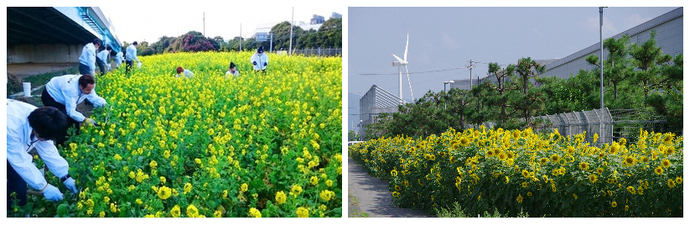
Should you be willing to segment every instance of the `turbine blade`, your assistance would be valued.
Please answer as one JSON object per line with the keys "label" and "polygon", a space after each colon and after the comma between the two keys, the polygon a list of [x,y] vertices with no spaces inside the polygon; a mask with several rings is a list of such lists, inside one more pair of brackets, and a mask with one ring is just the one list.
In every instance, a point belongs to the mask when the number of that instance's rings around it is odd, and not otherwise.
{"label": "turbine blade", "polygon": [[411,85],[409,74],[408,69],[406,64],[405,66],[406,72],[408,80],[408,82],[410,89],[413,102],[414,102],[414,97]]}
{"label": "turbine blade", "polygon": [[394,54],[391,54],[401,63],[405,63],[405,61],[404,61]]}
{"label": "turbine blade", "polygon": [[406,63],[407,61],[408,50],[409,42],[409,32],[408,30],[407,38],[406,47],[404,55],[404,59]]}

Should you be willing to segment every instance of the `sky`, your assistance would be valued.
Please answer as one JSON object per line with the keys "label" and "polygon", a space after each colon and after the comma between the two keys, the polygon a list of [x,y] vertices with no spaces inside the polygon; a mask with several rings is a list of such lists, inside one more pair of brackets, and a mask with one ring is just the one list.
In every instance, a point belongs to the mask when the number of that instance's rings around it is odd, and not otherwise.
{"label": "sky", "polygon": [[[391,54],[403,57],[406,44],[406,36],[409,31],[408,63],[409,83],[403,66],[403,98],[411,101],[410,83],[416,100],[421,97],[428,91],[438,92],[444,90],[443,81],[469,79],[470,70],[465,68],[470,60],[478,62],[472,71],[472,78],[487,76],[488,63],[495,62],[504,67],[510,64],[516,64],[521,57],[530,57],[535,60],[562,58],[599,42],[599,6],[589,7],[414,7],[392,8],[352,7],[348,8],[348,53],[347,62],[348,120],[347,125],[350,130],[359,122],[359,112],[358,99],[368,91],[372,85],[376,85],[398,96],[398,67],[391,64],[396,60]],[[603,38],[610,37],[670,11],[677,7],[622,7],[610,6],[604,9],[603,26]]]}
{"label": "sky", "polygon": [[[264,7],[232,4],[219,4],[215,2],[182,7],[175,5],[168,5],[155,7],[115,5],[107,4],[98,8],[109,18],[114,27],[118,38],[121,42],[146,41],[150,43],[158,41],[162,36],[177,37],[192,30],[204,33],[208,37],[222,36],[226,41],[240,35],[245,38],[250,38],[254,33],[257,26],[272,26],[279,23],[292,20],[292,6],[268,6]],[[294,20],[297,25],[300,20],[308,24],[314,14],[322,16],[328,21],[333,12],[342,14],[348,8],[339,6],[326,7],[302,6],[294,5]],[[153,22],[150,18],[156,18]]]}

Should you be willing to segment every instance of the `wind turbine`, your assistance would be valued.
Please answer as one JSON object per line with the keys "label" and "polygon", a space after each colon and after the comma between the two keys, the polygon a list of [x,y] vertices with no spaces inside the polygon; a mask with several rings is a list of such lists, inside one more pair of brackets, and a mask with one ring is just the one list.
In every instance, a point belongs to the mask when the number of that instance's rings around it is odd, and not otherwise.
{"label": "wind turbine", "polygon": [[400,68],[400,66],[405,66],[405,68],[408,80],[408,83],[410,87],[412,98],[414,102],[414,96],[412,90],[410,81],[409,76],[409,72],[407,67],[408,63],[407,59],[409,42],[409,32],[408,30],[406,46],[404,54],[404,59],[399,58],[399,57],[392,53],[392,55],[399,61],[393,61],[393,66],[398,66],[399,78],[399,93],[401,101],[401,103],[403,98],[402,91],[402,74]]}

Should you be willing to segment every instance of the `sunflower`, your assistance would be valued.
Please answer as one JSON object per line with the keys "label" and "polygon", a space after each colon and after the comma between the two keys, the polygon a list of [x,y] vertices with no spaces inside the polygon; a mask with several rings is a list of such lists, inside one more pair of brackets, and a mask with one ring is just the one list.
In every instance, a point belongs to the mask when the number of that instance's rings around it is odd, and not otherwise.
{"label": "sunflower", "polygon": [[527,196],[531,197],[532,196],[532,192],[529,192],[528,191]]}
{"label": "sunflower", "polygon": [[615,201],[614,200],[611,204],[612,207],[615,208],[617,207],[617,202]]}
{"label": "sunflower", "polygon": [[603,173],[604,169],[600,167],[598,167],[596,171],[597,171],[597,173],[601,175]]}
{"label": "sunflower", "polygon": [[391,175],[392,177],[396,177],[398,173],[395,169],[391,171]]}
{"label": "sunflower", "polygon": [[668,145],[672,145],[671,144],[673,141],[675,135],[672,133],[668,133],[666,134],[665,135],[665,136],[663,140],[664,144]]}
{"label": "sunflower", "polygon": [[636,193],[636,189],[632,186],[629,186],[625,189],[632,194],[635,194]]}
{"label": "sunflower", "polygon": [[566,173],[566,169],[562,167],[559,169],[559,174],[564,175]]}
{"label": "sunflower", "polygon": [[541,158],[540,160],[540,164],[544,165],[545,164],[548,162],[548,158]]}
{"label": "sunflower", "polygon": [[667,155],[671,155],[672,154],[675,152],[675,148],[674,146],[671,146],[667,147],[665,154],[666,153]]}
{"label": "sunflower", "polygon": [[645,163],[649,162],[649,157],[647,156],[643,156],[641,159],[641,161]]}
{"label": "sunflower", "polygon": [[553,162],[557,162],[560,158],[561,157],[556,154],[555,154],[550,157],[552,161]]}
{"label": "sunflower", "polygon": [[579,168],[582,170],[587,170],[589,167],[589,163],[585,162],[581,162],[579,165]]}
{"label": "sunflower", "polygon": [[502,152],[498,154],[498,158],[502,161],[506,160],[507,158],[507,154],[503,152]]}
{"label": "sunflower", "polygon": [[676,185],[675,181],[672,179],[668,179],[667,185],[668,183],[669,188],[674,188]]}
{"label": "sunflower", "polygon": [[590,174],[589,176],[589,180],[591,183],[595,183],[597,180],[597,176],[594,174]]}
{"label": "sunflower", "polygon": [[528,183],[526,182],[522,182],[522,187],[524,188],[528,187]]}
{"label": "sunflower", "polygon": [[567,149],[567,153],[572,155],[573,153],[574,155],[575,150],[576,149],[572,146],[568,146]]}
{"label": "sunflower", "polygon": [[669,160],[668,159],[664,159],[663,161],[662,159],[661,166],[663,166],[664,168],[668,168],[671,164]]}
{"label": "sunflower", "polygon": [[676,181],[677,184],[681,184],[683,180],[682,177],[676,177],[675,181]]}
{"label": "sunflower", "polygon": [[518,203],[522,203],[523,199],[523,198],[520,193],[519,195],[516,200],[517,200]]}
{"label": "sunflower", "polygon": [[609,154],[613,155],[617,153],[619,151],[620,147],[620,146],[617,142],[613,142],[613,143],[610,147],[608,153],[609,151]]}
{"label": "sunflower", "polygon": [[661,166],[657,166],[659,167],[655,168],[654,172],[658,175],[661,175],[664,171],[662,167]]}
{"label": "sunflower", "polygon": [[643,190],[642,186],[638,186],[637,191],[638,194],[641,195],[642,195],[644,190]]}
{"label": "sunflower", "polygon": [[460,145],[464,147],[468,146],[470,142],[469,139],[465,138],[467,137],[462,137],[460,140]]}
{"label": "sunflower", "polygon": [[633,166],[635,163],[635,158],[634,158],[631,156],[626,156],[623,161],[623,164],[626,166]]}
{"label": "sunflower", "polygon": [[528,171],[526,170],[522,170],[522,173],[523,177],[529,177],[530,175]]}

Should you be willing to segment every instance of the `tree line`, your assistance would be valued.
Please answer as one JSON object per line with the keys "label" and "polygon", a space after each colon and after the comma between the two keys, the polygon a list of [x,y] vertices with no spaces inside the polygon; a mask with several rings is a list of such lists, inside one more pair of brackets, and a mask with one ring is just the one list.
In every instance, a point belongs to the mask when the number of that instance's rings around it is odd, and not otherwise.
{"label": "tree line", "polygon": [[[397,113],[381,113],[377,122],[365,126],[366,139],[404,135],[412,137],[424,137],[434,134],[440,134],[450,127],[463,130],[470,124],[478,124],[492,121],[497,123],[497,127],[508,129],[521,129],[540,126],[545,122],[539,120],[531,121],[532,116],[596,109],[600,108],[600,64],[598,55],[590,55],[585,59],[593,67],[589,70],[582,70],[566,79],[553,76],[549,77],[538,77],[544,71],[544,67],[528,57],[519,59],[517,64],[511,64],[501,69],[497,63],[490,63],[488,73],[496,82],[485,81],[469,90],[451,89],[447,92],[428,92],[421,98],[405,105],[399,105]],[[655,42],[656,33],[651,31],[651,38],[642,44],[629,44],[630,37],[626,35],[619,39],[609,38],[603,43],[608,55],[604,62],[604,105],[610,109],[636,109],[654,112],[658,116],[662,116],[667,120],[670,132],[682,134],[683,94],[683,58],[682,53],[675,56],[664,54]]]}
{"label": "tree line", "polygon": [[[173,37],[163,36],[158,41],[151,43],[144,41],[138,43],[137,48],[138,53],[143,56],[166,53],[185,52],[216,51],[240,51],[240,44],[243,51],[250,50],[254,50],[262,45],[267,52],[271,44],[270,40],[264,41],[257,41],[256,38],[243,38],[239,36],[233,38],[226,42],[220,35],[213,38],[205,37],[201,32],[195,31],[190,31],[178,37]],[[318,30],[311,29],[305,30],[297,26],[292,25],[293,40],[292,49],[325,48],[342,48],[342,18],[330,18],[321,25]],[[288,50],[290,47],[290,24],[287,20],[273,26],[270,31],[273,35],[273,50]],[[123,50],[132,43],[124,42],[122,52]]]}

